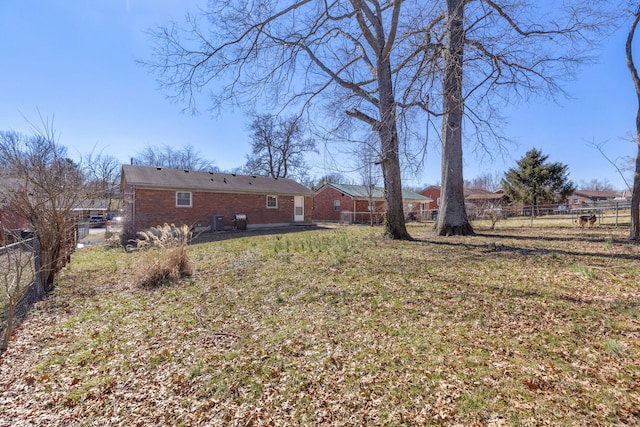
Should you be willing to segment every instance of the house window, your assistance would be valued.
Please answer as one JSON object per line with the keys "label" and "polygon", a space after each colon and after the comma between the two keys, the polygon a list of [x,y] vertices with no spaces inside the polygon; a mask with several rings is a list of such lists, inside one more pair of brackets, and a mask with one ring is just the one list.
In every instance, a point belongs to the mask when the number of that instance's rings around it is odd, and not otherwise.
{"label": "house window", "polygon": [[266,204],[267,208],[274,208],[274,209],[278,207],[278,200],[277,196],[273,195],[267,195],[266,198]]}
{"label": "house window", "polygon": [[340,200],[334,200],[334,211],[340,211]]}
{"label": "house window", "polygon": [[424,203],[420,203],[420,210],[421,214],[424,214],[426,210],[426,204]]}
{"label": "house window", "polygon": [[437,199],[437,206],[440,206],[441,200],[441,199],[439,196]]}
{"label": "house window", "polygon": [[375,202],[373,201],[369,201],[368,204],[368,211],[374,212],[375,210]]}
{"label": "house window", "polygon": [[573,200],[572,198],[572,204],[578,204],[578,198],[574,198]]}
{"label": "house window", "polygon": [[176,192],[176,206],[179,207],[191,207],[192,205],[191,192]]}

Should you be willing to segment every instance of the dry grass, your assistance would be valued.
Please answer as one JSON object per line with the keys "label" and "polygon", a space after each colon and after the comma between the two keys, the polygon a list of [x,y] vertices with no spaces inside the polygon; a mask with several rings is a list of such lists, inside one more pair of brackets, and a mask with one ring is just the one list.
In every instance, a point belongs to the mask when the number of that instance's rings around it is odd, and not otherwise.
{"label": "dry grass", "polygon": [[189,281],[152,290],[135,287],[130,280],[144,255],[95,247],[76,253],[53,297],[37,305],[0,361],[0,425],[320,425],[351,426],[374,425],[640,425],[640,270],[640,247],[627,243],[625,231],[612,229],[542,228],[499,228],[471,237],[438,238],[422,224],[410,228],[420,242],[399,242],[380,239],[380,228],[349,227],[204,242],[187,248],[197,270]]}
{"label": "dry grass", "polygon": [[137,238],[131,240],[127,246],[128,251],[138,250],[161,249],[187,246],[192,236],[189,227],[186,225],[177,226],[165,223],[163,226],[152,227],[147,230],[141,231],[137,233]]}
{"label": "dry grass", "polygon": [[160,286],[175,285],[181,280],[194,275],[194,266],[189,257],[187,252],[186,247],[176,247],[161,251],[154,251],[146,252],[137,269],[134,274],[134,282],[139,286],[145,288],[155,288]]}
{"label": "dry grass", "polygon": [[191,233],[187,224],[177,227],[173,224],[169,225],[165,223],[164,226],[153,227],[146,231],[139,232],[137,239],[131,241],[127,247],[128,251],[148,251],[142,259],[138,261],[138,268],[134,275],[134,282],[145,288],[153,288],[166,285],[176,285],[180,280],[194,275],[194,266],[187,252],[187,246],[191,237]]}

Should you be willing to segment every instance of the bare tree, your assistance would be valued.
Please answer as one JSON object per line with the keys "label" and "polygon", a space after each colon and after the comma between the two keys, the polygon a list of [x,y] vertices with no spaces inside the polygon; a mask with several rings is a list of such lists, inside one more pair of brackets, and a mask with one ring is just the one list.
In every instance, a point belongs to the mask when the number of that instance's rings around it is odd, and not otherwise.
{"label": "bare tree", "polygon": [[634,18],[631,25],[626,42],[626,61],[631,75],[638,100],[638,110],[636,116],[636,142],[638,146],[635,162],[635,168],[633,180],[631,207],[631,219],[629,240],[640,241],[640,79],[634,62],[632,49],[634,36],[637,26],[640,21],[640,6],[633,13]]}
{"label": "bare tree", "polygon": [[490,139],[500,142],[499,122],[496,118],[498,109],[513,98],[525,98],[540,93],[554,97],[564,94],[560,82],[574,75],[578,66],[589,60],[588,54],[596,37],[610,24],[608,12],[612,7],[611,3],[563,2],[551,13],[546,5],[543,9],[535,1],[509,0],[447,0],[447,19],[442,38],[446,41],[443,45],[442,73],[443,87],[443,124],[442,187],[441,206],[435,232],[441,235],[473,233],[466,214],[464,204],[462,162],[462,138],[463,120],[479,143],[487,150],[486,141]]}
{"label": "bare tree", "polygon": [[255,114],[250,125],[252,152],[247,157],[247,162],[243,169],[245,173],[266,175],[276,178],[301,178],[307,170],[308,166],[304,158],[305,154],[316,151],[316,144],[313,139],[305,137],[304,124],[301,118],[294,116],[283,118],[267,114]]}
{"label": "bare tree", "polygon": [[350,182],[346,177],[339,173],[330,173],[319,178],[311,187],[314,191],[318,189],[324,185],[329,183],[340,184],[349,184]]}
{"label": "bare tree", "polygon": [[489,200],[485,200],[480,202],[477,206],[478,211],[480,214],[480,216],[486,218],[491,224],[490,229],[494,231],[496,223],[500,220],[504,218],[504,214],[500,205],[499,207],[499,202]]}
{"label": "bare tree", "polygon": [[368,206],[370,215],[370,225],[374,226],[374,213],[375,209],[374,194],[380,183],[381,178],[380,161],[380,154],[375,147],[379,144],[375,144],[377,136],[373,135],[370,139],[361,143],[357,156],[358,165],[357,169],[360,176],[362,184],[366,189],[368,200]]}
{"label": "bare tree", "polygon": [[616,190],[611,183],[607,179],[601,180],[595,178],[588,181],[580,181],[578,187],[580,190],[591,191],[610,191],[612,192]]}
{"label": "bare tree", "polygon": [[[552,96],[563,92],[559,82],[585,60],[584,51],[589,45],[589,35],[604,27],[598,11],[603,5],[562,2],[567,13],[553,15],[533,1],[513,0],[453,0],[430,2],[359,0],[340,2],[317,2],[302,0],[290,3],[259,0],[248,5],[236,0],[210,2],[205,14],[207,32],[196,17],[190,17],[187,38],[174,26],[155,31],[158,61],[149,65],[158,72],[165,87],[173,90],[171,96],[195,110],[197,92],[215,82],[213,106],[253,103],[260,94],[284,110],[299,102],[310,117],[319,99],[334,112],[345,113],[370,127],[379,134],[381,159],[388,212],[385,234],[397,239],[410,238],[404,224],[401,188],[400,139],[416,135],[409,124],[415,111],[428,112],[427,128],[438,129],[431,120],[442,118],[443,161],[442,166],[443,207],[436,226],[437,234],[472,234],[464,206],[462,160],[462,134],[464,123],[488,152],[488,139],[501,142],[496,111],[514,96],[518,98],[541,92]],[[442,109],[428,100],[441,97]]]}
{"label": "bare tree", "polygon": [[327,110],[337,113],[336,122],[344,121],[344,114],[359,120],[348,122],[352,126],[364,125],[378,133],[387,205],[385,235],[395,239],[410,239],[404,223],[401,177],[398,114],[414,107],[426,109],[425,100],[433,82],[430,71],[431,57],[438,54],[432,44],[424,39],[443,19],[441,11],[427,2],[356,0],[341,2],[317,2],[309,0],[286,2],[257,1],[249,4],[234,0],[209,2],[208,9],[202,15],[206,21],[206,31],[196,17],[189,17],[186,37],[175,25],[155,31],[157,61],[148,65],[160,75],[161,82],[175,100],[188,103],[188,109],[195,110],[198,91],[216,84],[211,93],[215,108],[231,104],[253,104],[257,96],[261,95],[282,111],[297,105],[311,117],[328,117]]}
{"label": "bare tree", "polygon": [[[628,182],[628,178],[625,174],[630,172],[633,173],[635,163],[635,159],[630,156],[622,156],[615,159],[610,158],[605,149],[605,142],[596,143],[595,141],[588,144],[597,150],[609,164],[615,168],[618,174],[623,181],[627,190],[631,191],[631,187]],[[637,144],[635,141],[637,138],[633,138],[633,142]]]}
{"label": "bare tree", "polygon": [[93,198],[98,198],[106,200],[106,206],[108,210],[114,210],[113,198],[119,186],[122,167],[122,162],[114,156],[101,153],[95,155],[91,153],[85,156],[84,163],[85,174],[87,181],[87,186]]}
{"label": "bare tree", "polygon": [[198,171],[219,171],[212,161],[208,160],[197,150],[193,146],[189,145],[177,148],[166,145],[161,147],[148,145],[132,159],[133,163],[140,165],[149,166],[163,167],[175,169],[182,169]]}
{"label": "bare tree", "polygon": [[33,128],[35,136],[26,136],[13,132],[0,132],[0,162],[3,166],[2,177],[13,185],[0,187],[0,194],[17,214],[27,219],[39,241],[41,267],[39,272],[45,292],[53,290],[56,275],[68,261],[75,246],[74,233],[76,221],[72,212],[86,197],[84,177],[79,166],[66,157],[66,148],[59,144],[49,123],[44,123],[43,129]]}
{"label": "bare tree", "polygon": [[444,58],[443,89],[442,106],[444,114],[442,128],[442,173],[441,200],[436,225],[436,233],[440,235],[468,235],[475,234],[469,222],[464,201],[462,135],[464,98],[463,97],[463,65],[465,36],[464,13],[464,6],[467,0],[447,0],[447,19],[445,32],[447,39],[443,54]]}
{"label": "bare tree", "polygon": [[485,173],[468,181],[467,180],[463,181],[466,188],[470,188],[483,189],[492,192],[496,192],[502,188],[501,182],[502,178],[502,174],[496,173]]}

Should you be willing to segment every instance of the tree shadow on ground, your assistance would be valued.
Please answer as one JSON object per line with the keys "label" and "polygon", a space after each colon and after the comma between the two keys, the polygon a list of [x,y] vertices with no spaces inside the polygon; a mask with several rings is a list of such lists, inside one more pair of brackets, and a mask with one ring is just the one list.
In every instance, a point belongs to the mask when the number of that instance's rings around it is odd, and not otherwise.
{"label": "tree shadow on ground", "polygon": [[586,298],[574,295],[570,295],[560,292],[546,293],[535,290],[527,289],[507,288],[497,285],[487,285],[486,288],[497,292],[504,292],[508,291],[513,297],[522,298],[546,298],[550,297],[559,300],[578,305],[599,305],[606,304],[621,309],[636,309],[640,308],[640,301],[632,299],[626,300],[606,300],[594,298]]}
{"label": "tree shadow on ground", "polygon": [[[596,231],[586,230],[581,235],[571,234],[563,236],[553,235],[553,236],[541,234],[536,236],[517,234],[509,234],[506,230],[495,233],[476,232],[476,236],[490,238],[495,238],[519,240],[541,240],[548,241],[571,242],[604,242],[612,238],[609,234],[603,234],[603,232],[610,231],[609,229],[605,230],[600,229]],[[616,244],[623,243],[633,245],[634,242],[624,239],[615,238]]]}
{"label": "tree shadow on ground", "polygon": [[[434,237],[430,238],[417,238],[416,242],[455,247],[463,246],[476,249],[482,253],[498,253],[513,254],[519,256],[548,255],[568,255],[587,259],[592,258],[613,258],[634,261],[640,261],[640,257],[636,254],[629,253],[625,254],[588,250],[563,249],[561,243],[569,244],[584,243],[590,244],[599,243],[605,244],[609,242],[622,246],[633,247],[635,243],[625,239],[612,239],[610,235],[601,234],[588,236],[580,235],[555,236],[539,235],[535,236],[516,234],[510,234],[502,232],[497,234],[481,233],[471,236],[463,242],[459,241],[452,241],[445,238]],[[520,246],[493,242],[474,242],[474,237],[488,239],[501,239],[524,243],[531,242],[531,246],[524,245]],[[537,248],[533,246],[538,241],[556,242],[561,244],[552,248]]]}

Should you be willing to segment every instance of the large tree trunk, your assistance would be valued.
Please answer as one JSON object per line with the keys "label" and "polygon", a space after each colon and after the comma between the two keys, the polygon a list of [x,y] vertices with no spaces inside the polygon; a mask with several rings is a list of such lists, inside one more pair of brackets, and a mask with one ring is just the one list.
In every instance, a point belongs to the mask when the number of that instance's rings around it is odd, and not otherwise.
{"label": "large tree trunk", "polygon": [[[638,152],[636,157],[631,204],[631,222],[629,240],[640,241],[640,142],[638,143]],[[638,126],[637,137],[639,141],[640,141],[640,123]],[[636,122],[639,123],[640,118],[636,118]],[[640,110],[638,115],[640,117]]]}
{"label": "large tree trunk", "polygon": [[441,202],[435,230],[437,234],[442,236],[457,235],[472,235],[474,232],[468,220],[464,201],[463,182],[462,127],[463,110],[464,104],[462,93],[462,70],[464,39],[463,19],[464,15],[464,0],[447,0],[448,12],[447,28],[448,40],[444,55],[443,108],[444,113],[443,120],[442,176],[441,193]]}
{"label": "large tree trunk", "polygon": [[627,65],[630,71],[638,99],[638,109],[636,117],[636,142],[638,146],[636,157],[631,204],[631,221],[629,239],[637,241],[640,240],[640,80],[634,62],[632,54],[632,44],[636,28],[640,19],[640,7],[636,13],[626,41],[626,57]]}
{"label": "large tree trunk", "polygon": [[396,119],[396,106],[393,92],[391,68],[387,57],[378,59],[378,85],[380,93],[380,122],[378,132],[381,143],[382,164],[385,194],[387,207],[384,224],[385,229],[384,234],[387,238],[402,240],[412,240],[406,228],[403,205],[399,150],[399,144]]}
{"label": "large tree trunk", "polygon": [[385,195],[387,207],[385,214],[385,218],[384,225],[385,229],[384,234],[387,238],[402,240],[413,240],[406,228],[404,214],[399,162],[387,158],[383,163],[383,171]]}

